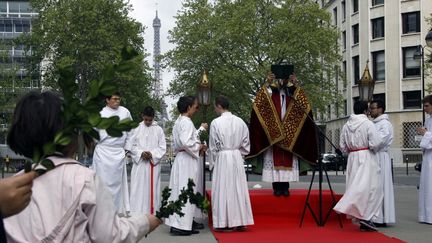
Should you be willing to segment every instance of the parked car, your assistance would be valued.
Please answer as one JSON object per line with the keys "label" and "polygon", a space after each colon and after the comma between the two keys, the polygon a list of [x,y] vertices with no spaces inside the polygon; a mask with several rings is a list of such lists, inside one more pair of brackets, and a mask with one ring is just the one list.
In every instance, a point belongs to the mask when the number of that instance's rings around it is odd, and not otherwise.
{"label": "parked car", "polygon": [[347,162],[346,157],[331,153],[325,153],[323,154],[322,155],[322,160],[324,168],[328,171],[332,170],[333,171],[344,171],[346,168],[346,164]]}
{"label": "parked car", "polygon": [[[245,172],[252,173],[253,167],[253,165],[249,164],[248,165],[245,161],[244,166]],[[209,168],[210,166],[208,161],[205,162],[206,170],[209,171]]]}

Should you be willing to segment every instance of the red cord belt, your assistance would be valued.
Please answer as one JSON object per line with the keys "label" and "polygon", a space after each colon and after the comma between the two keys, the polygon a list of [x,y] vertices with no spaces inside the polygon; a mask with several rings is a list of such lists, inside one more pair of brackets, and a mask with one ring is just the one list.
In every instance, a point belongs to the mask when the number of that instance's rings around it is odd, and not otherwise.
{"label": "red cord belt", "polygon": [[368,149],[370,148],[367,147],[363,148],[353,149],[348,151],[349,153],[354,152],[365,150],[370,150]]}

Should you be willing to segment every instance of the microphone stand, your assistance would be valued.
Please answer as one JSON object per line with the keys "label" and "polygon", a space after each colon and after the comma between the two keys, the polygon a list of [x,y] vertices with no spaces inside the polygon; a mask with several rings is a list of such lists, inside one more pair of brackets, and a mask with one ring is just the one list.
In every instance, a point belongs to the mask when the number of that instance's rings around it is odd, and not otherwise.
{"label": "microphone stand", "polygon": [[[301,107],[302,111],[313,124],[315,128],[316,132],[316,137],[318,149],[318,163],[314,169],[309,187],[308,192],[303,210],[299,227],[302,227],[303,222],[306,211],[306,209],[309,209],[317,225],[321,227],[325,225],[328,219],[333,208],[337,203],[333,192],[328,174],[326,168],[323,168],[320,141],[319,137],[320,135],[328,141],[335,150],[338,155],[342,157],[342,153],[325,134],[319,127],[315,122],[313,118]],[[323,171],[324,171],[330,191],[332,199],[332,205],[326,214],[325,218],[323,218],[322,192],[322,191]],[[319,217],[317,217],[312,208],[309,201],[312,187],[317,170],[318,170],[319,182],[318,184],[319,188],[319,204],[318,213]],[[295,102],[298,102],[295,98],[287,88],[284,93],[289,97]],[[342,222],[339,214],[337,214],[338,219],[340,227],[343,228]]]}

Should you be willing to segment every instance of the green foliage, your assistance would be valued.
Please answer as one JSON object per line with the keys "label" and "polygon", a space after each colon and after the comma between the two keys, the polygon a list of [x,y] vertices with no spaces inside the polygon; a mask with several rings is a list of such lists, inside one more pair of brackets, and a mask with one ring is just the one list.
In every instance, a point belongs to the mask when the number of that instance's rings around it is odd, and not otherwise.
{"label": "green foliage", "polygon": [[160,210],[156,212],[155,216],[160,219],[164,218],[168,218],[170,215],[177,214],[181,217],[185,215],[182,211],[182,206],[183,208],[189,199],[189,203],[196,205],[200,209],[201,209],[203,213],[208,213],[209,208],[210,204],[206,197],[205,197],[199,192],[195,193],[193,189],[195,185],[192,179],[188,179],[187,189],[183,188],[176,201],[168,201],[171,194],[171,189],[165,187],[162,192],[162,198]]}
{"label": "green foliage", "polygon": [[[426,81],[428,80],[427,78],[431,76],[432,70],[432,47],[427,47],[426,45],[425,50],[425,75],[426,89],[425,88],[426,94],[424,95],[431,94],[432,92],[432,83],[427,83]],[[428,18],[426,18],[429,28],[427,29],[432,30],[432,14],[430,14]]]}
{"label": "green foliage", "polygon": [[[112,93],[113,89],[95,82],[103,75],[108,79],[112,80],[122,95],[122,104],[130,110],[134,118],[138,119],[144,103],[158,107],[159,102],[150,99],[150,67],[144,59],[147,55],[144,49],[143,26],[128,16],[131,6],[124,0],[64,0],[60,1],[30,0],[32,7],[39,10],[39,14],[32,28],[32,32],[20,38],[26,47],[32,47],[31,58],[38,64],[43,60],[43,87],[60,90],[64,84],[58,82],[60,67],[68,66],[69,70],[62,70],[74,76],[79,85],[69,92],[71,95],[77,93],[81,103],[84,101],[84,97],[93,98],[98,88],[102,94]],[[107,64],[119,63],[122,58],[127,58],[128,52],[121,53],[124,46],[131,46],[135,51],[133,61],[116,66],[118,73],[112,70],[104,70]]]}
{"label": "green foliage", "polygon": [[207,143],[208,145],[209,136],[208,132],[205,130],[200,130],[198,136],[201,143],[202,144]]}
{"label": "green foliage", "polygon": [[263,84],[271,65],[285,59],[290,63],[295,65],[295,71],[314,106],[319,109],[324,109],[327,104],[334,103],[338,96],[335,92],[335,83],[327,77],[334,77],[340,73],[336,67],[339,63],[338,44],[339,32],[330,25],[331,18],[329,13],[322,9],[313,0],[267,0],[263,1],[249,0],[236,1],[224,0],[219,1],[195,0],[185,0],[182,8],[176,17],[176,26],[170,33],[170,41],[177,46],[165,55],[164,61],[176,70],[176,77],[170,86],[170,93],[174,95],[194,94],[196,85],[203,70],[207,70],[213,89],[213,96],[224,94],[231,100],[231,110],[246,120],[249,120],[252,102],[256,93]]}
{"label": "green foliage", "polygon": [[[110,136],[117,137],[122,136],[124,131],[129,131],[133,128],[138,126],[138,122],[126,119],[120,121],[118,116],[106,118],[101,117],[99,112],[100,108],[98,107],[102,98],[110,95],[117,90],[117,85],[113,79],[115,74],[120,73],[127,72],[129,64],[134,62],[138,54],[132,47],[122,49],[124,53],[121,61],[117,64],[107,64],[102,70],[100,78],[92,81],[93,86],[92,91],[88,93],[87,97],[79,97],[74,91],[78,89],[78,85],[75,80],[76,75],[72,66],[59,67],[58,72],[58,82],[63,99],[61,113],[64,128],[55,135],[53,141],[45,144],[41,150],[36,149],[33,153],[33,165],[28,161],[25,167],[26,173],[32,169],[42,174],[49,170],[54,168],[53,162],[46,158],[57,153],[61,153],[63,148],[71,144],[78,136],[87,136],[97,140],[99,139],[99,132],[95,129],[105,129]],[[80,102],[83,98],[84,102]]]}

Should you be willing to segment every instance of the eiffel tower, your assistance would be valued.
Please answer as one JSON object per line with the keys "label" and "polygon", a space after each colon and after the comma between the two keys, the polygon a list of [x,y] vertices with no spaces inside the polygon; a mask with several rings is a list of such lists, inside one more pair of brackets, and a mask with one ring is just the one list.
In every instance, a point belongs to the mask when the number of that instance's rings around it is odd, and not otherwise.
{"label": "eiffel tower", "polygon": [[163,97],[163,88],[161,70],[159,59],[161,54],[160,51],[160,35],[161,21],[158,17],[158,13],[156,9],[156,16],[153,21],[154,36],[153,55],[153,67],[154,73],[153,80],[152,84],[153,98],[157,99],[161,99],[160,104],[160,112],[157,112],[156,117],[159,124],[165,131],[165,124],[168,119],[167,106],[165,102],[162,97]]}

